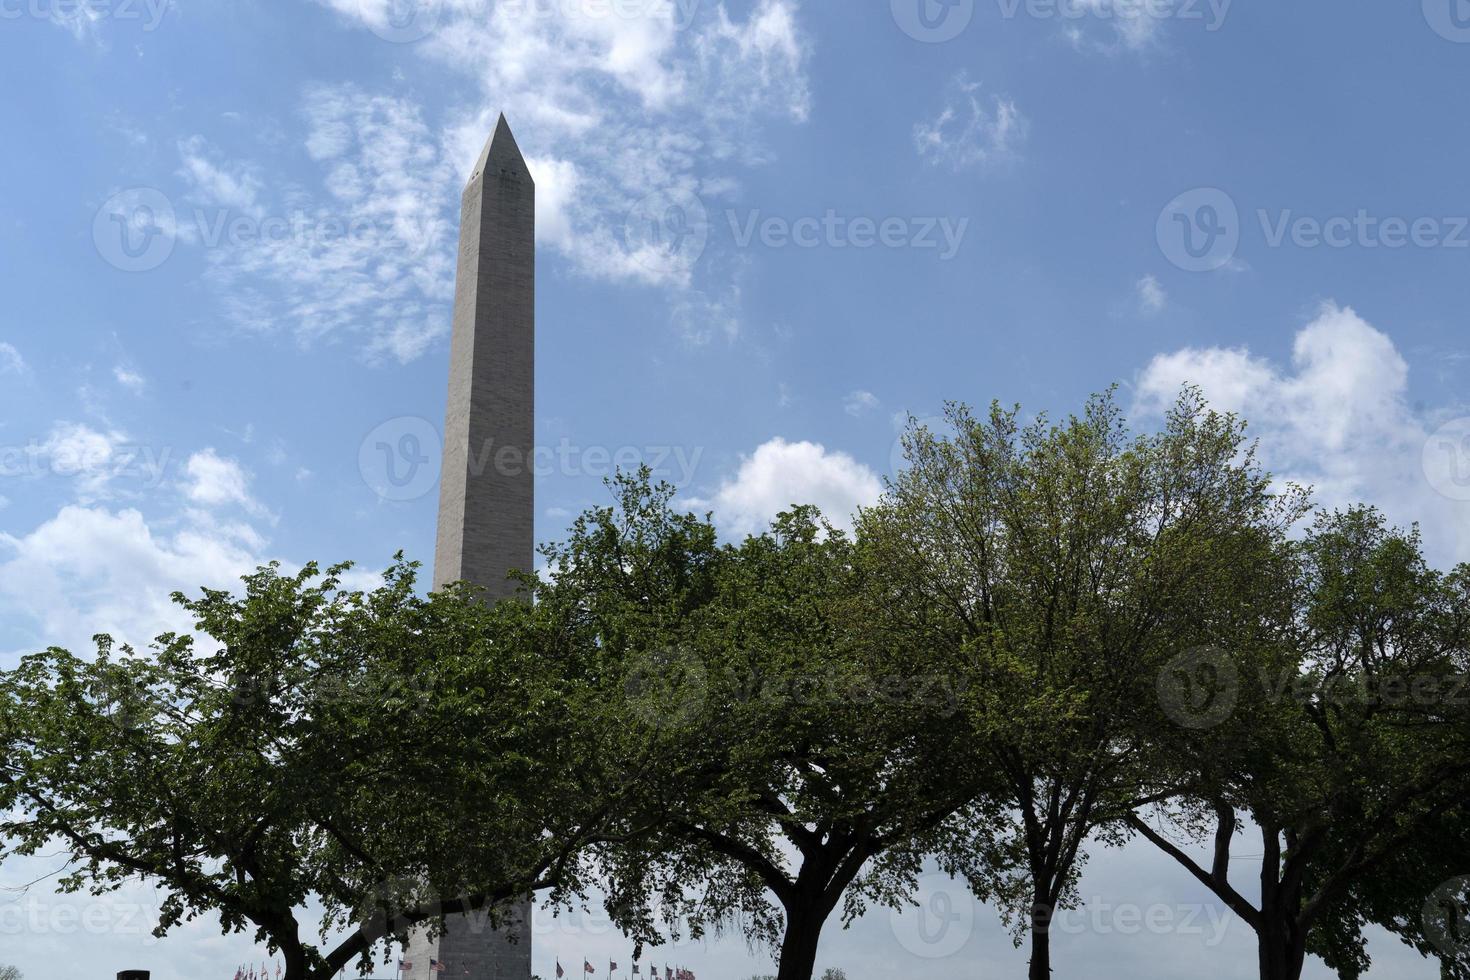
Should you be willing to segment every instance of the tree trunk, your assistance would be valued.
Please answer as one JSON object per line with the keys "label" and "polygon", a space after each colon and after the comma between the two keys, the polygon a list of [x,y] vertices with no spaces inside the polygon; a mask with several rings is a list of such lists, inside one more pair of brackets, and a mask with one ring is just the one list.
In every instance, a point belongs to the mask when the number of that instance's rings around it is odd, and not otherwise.
{"label": "tree trunk", "polygon": [[1030,938],[1031,948],[1028,973],[1028,980],[1050,980],[1052,972],[1050,954],[1050,929],[1054,913],[1054,906],[1043,899],[1038,898],[1033,904],[1031,918]]}
{"label": "tree trunk", "polygon": [[818,944],[825,917],[819,908],[810,905],[786,909],[786,925],[778,965],[777,980],[811,980],[814,972]]}
{"label": "tree trunk", "polygon": [[280,952],[284,960],[283,980],[309,980],[310,972],[306,955],[300,944],[283,943]]}
{"label": "tree trunk", "polygon": [[1300,980],[1305,960],[1305,946],[1295,937],[1296,930],[1286,923],[1267,922],[1258,934],[1258,955],[1260,980]]}

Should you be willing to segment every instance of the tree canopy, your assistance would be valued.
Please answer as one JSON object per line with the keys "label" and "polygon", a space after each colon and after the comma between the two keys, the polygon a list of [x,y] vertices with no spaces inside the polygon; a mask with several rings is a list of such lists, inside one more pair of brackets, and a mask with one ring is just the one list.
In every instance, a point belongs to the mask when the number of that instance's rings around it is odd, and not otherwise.
{"label": "tree canopy", "polygon": [[[603,767],[597,706],[585,704],[578,663],[553,659],[530,606],[514,602],[491,607],[463,587],[423,598],[415,592],[416,566],[399,561],[371,593],[341,589],[341,568],[287,575],[272,565],[246,578],[241,596],[215,590],[177,599],[195,618],[199,637],[165,634],[144,654],[100,638],[94,660],[55,649],[30,657],[0,680],[0,811],[12,814],[0,826],[12,852],[29,855],[60,842],[74,862],[60,889],[104,894],[138,877],[166,888],[159,932],[206,912],[218,914],[226,931],[249,929],[283,959],[288,980],[331,977],[403,936],[409,927],[472,909],[491,913],[539,888],[576,892],[583,847],[622,820],[618,802],[637,780]],[[334,947],[320,948],[296,916],[310,898],[325,904],[324,933],[342,936]]]}
{"label": "tree canopy", "polygon": [[[388,958],[409,932],[471,910],[494,921],[533,893],[557,907],[587,902],[594,887],[637,948],[734,929],[775,953],[778,980],[811,980],[824,926],[909,901],[928,862],[963,878],[1031,941],[1030,976],[1052,977],[1050,934],[1056,912],[1074,902],[1088,845],[1142,840],[1168,856],[1257,933],[1261,980],[1298,980],[1310,954],[1349,980],[1367,970],[1365,928],[1378,925],[1440,963],[1446,977],[1470,977],[1470,567],[1433,569],[1417,529],[1396,528],[1369,506],[1315,513],[1306,490],[1274,481],[1257,463],[1244,423],[1185,391],[1157,431],[1132,431],[1111,394],[1097,395],[1077,417],[1024,421],[1018,409],[949,407],[945,432],[909,425],[905,468],[847,533],[797,501],[761,532],[731,541],[644,472],[610,480],[611,503],[585,511],[513,598],[494,605],[465,584],[422,595],[415,565],[399,558],[373,590],[344,588],[347,567],[259,568],[238,590],[174,596],[196,623],[139,651],[99,636],[95,657],[47,649],[0,677],[0,858],[62,847],[71,860],[59,888],[105,895],[140,877],[166,890],[160,934],[200,915],[252,934],[284,958],[287,980],[320,980]],[[310,903],[325,907],[320,923],[300,921]],[[1247,837],[1253,874],[1238,875]]]}
{"label": "tree canopy", "polygon": [[739,919],[748,937],[777,949],[780,980],[810,978],[823,923],[840,907],[852,918],[871,900],[890,905],[904,899],[939,828],[978,795],[981,770],[967,766],[972,743],[957,719],[957,695],[945,687],[955,672],[927,656],[944,650],[910,646],[876,628],[875,609],[888,600],[884,576],[857,541],[821,522],[813,509],[801,507],[779,517],[767,532],[722,546],[710,521],[679,513],[671,506],[672,489],[626,478],[617,482],[618,504],[583,515],[565,544],[546,549],[551,571],[538,591],[537,607],[564,618],[604,657],[627,722],[612,750],[643,772],[650,785],[649,835],[602,849],[614,916],[638,935],[657,941],[659,924],[694,933]]}
{"label": "tree canopy", "polygon": [[[1394,529],[1371,507],[1319,514],[1302,540],[1289,543],[1289,574],[1274,581],[1277,604],[1258,603],[1247,643],[1236,630],[1215,664],[1224,671],[1192,679],[1233,709],[1182,729],[1160,720],[1158,738],[1184,791],[1153,811],[1129,817],[1130,827],[1177,860],[1258,934],[1262,980],[1297,980],[1307,953],[1316,953],[1345,980],[1356,980],[1369,966],[1363,927],[1372,922],[1400,935],[1427,954],[1440,955],[1463,976],[1460,942],[1434,935],[1425,904],[1440,885],[1464,873],[1470,796],[1470,693],[1466,687],[1470,633],[1470,566],[1445,575],[1426,565],[1418,532]],[[1235,844],[1245,831],[1248,819],[1261,849],[1256,883],[1243,894],[1230,876]],[[1171,827],[1212,846],[1209,866],[1196,861],[1165,832]]]}
{"label": "tree canopy", "polygon": [[1017,410],[993,406],[984,419],[958,404],[946,411],[950,435],[911,425],[905,445],[910,466],[860,525],[893,573],[897,595],[885,608],[886,627],[913,647],[939,648],[962,671],[965,713],[972,739],[997,783],[992,803],[1015,815],[998,832],[987,813],[978,814],[946,846],[946,865],[964,872],[982,897],[994,896],[1013,923],[1032,934],[1031,977],[1051,976],[1049,930],[1057,908],[1073,900],[1084,843],[1097,832],[1116,840],[1119,817],[1159,790],[1151,776],[1148,711],[1158,673],[1173,656],[1209,636],[1209,625],[1237,603],[1244,580],[1257,573],[1259,552],[1293,523],[1303,508],[1298,494],[1277,495],[1252,456],[1239,420],[1210,411],[1197,394],[1186,391],[1156,433],[1132,434],[1111,394],[1094,397],[1083,414],[1054,425],[1043,416],[1023,426]]}

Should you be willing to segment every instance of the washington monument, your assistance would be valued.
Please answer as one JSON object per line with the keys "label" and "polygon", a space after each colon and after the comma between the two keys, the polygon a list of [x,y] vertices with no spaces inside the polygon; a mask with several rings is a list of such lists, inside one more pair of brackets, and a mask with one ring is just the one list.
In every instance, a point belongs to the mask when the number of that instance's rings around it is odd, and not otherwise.
{"label": "washington monument", "polygon": [[[434,589],[462,580],[485,589],[490,602],[510,596],[516,590],[507,573],[534,567],[534,487],[533,482],[535,283],[535,184],[503,115],[475,165],[463,194],[434,574]],[[404,954],[404,980],[527,980],[531,975],[530,902],[517,908],[514,944],[506,932],[489,929],[482,916],[451,917],[444,935],[432,941],[417,933]],[[443,973],[431,972],[431,960],[443,965]]]}

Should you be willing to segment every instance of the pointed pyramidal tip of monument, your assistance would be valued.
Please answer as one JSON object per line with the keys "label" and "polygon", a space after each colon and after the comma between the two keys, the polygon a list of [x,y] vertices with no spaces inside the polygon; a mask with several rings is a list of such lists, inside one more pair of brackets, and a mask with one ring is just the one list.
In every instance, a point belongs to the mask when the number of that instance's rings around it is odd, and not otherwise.
{"label": "pointed pyramidal tip of monument", "polygon": [[514,136],[503,112],[499,117],[495,130],[487,141],[479,157],[468,183],[473,183],[487,173],[509,171],[530,181],[531,176]]}

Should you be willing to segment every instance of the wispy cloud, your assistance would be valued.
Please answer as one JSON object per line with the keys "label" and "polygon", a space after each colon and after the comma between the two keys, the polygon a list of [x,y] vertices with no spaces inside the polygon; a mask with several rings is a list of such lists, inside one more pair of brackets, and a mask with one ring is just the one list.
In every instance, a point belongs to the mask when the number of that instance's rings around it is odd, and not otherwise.
{"label": "wispy cloud", "polygon": [[1148,274],[1139,279],[1135,286],[1140,311],[1145,315],[1151,316],[1160,313],[1166,308],[1168,301],[1167,294],[1159,280],[1155,276]]}
{"label": "wispy cloud", "polygon": [[119,385],[136,394],[141,394],[147,387],[147,380],[135,370],[125,365],[116,365],[113,371],[114,378]]}
{"label": "wispy cloud", "polygon": [[[368,95],[351,85],[313,87],[307,91],[303,107],[308,155],[321,167],[321,184],[316,190],[291,187],[267,199],[253,164],[226,164],[198,137],[181,144],[185,174],[195,199],[206,206],[194,230],[204,241],[209,274],[232,322],[245,330],[270,333],[286,330],[304,345],[352,338],[367,360],[389,357],[405,363],[419,357],[447,328],[447,306],[453,292],[451,188],[459,186],[441,145],[416,105],[399,98]],[[248,235],[234,235],[232,221],[243,216]]]}
{"label": "wispy cloud", "polygon": [[[770,121],[804,122],[812,102],[806,74],[808,44],[798,25],[796,0],[757,0],[742,17],[719,4],[651,0],[630,4],[495,3],[488,0],[449,0],[419,51],[472,80],[480,92],[476,107],[446,121],[441,136],[446,172],[439,186],[459,187],[499,112],[509,115],[537,182],[539,241],[567,258],[575,272],[595,279],[656,287],[669,292],[671,316],[684,328],[692,310],[716,305],[720,320],[738,319],[738,292],[728,267],[710,271],[698,263],[706,241],[685,249],[688,229],[704,220],[706,202],[734,187],[740,169],[766,161],[761,132]],[[389,11],[387,0],[318,0],[366,29],[383,31]],[[346,144],[344,127],[319,129],[314,145]],[[721,326],[701,334],[715,337],[733,332]],[[651,234],[639,224],[647,216],[654,224]],[[323,152],[322,159],[339,159],[341,152]]]}
{"label": "wispy cloud", "polygon": [[943,107],[934,119],[920,122],[915,128],[914,138],[917,151],[929,164],[946,166],[956,171],[983,167],[1014,157],[1027,132],[1028,123],[1014,102],[998,95],[982,96],[980,83],[970,81],[967,72],[961,72],[950,82]]}
{"label": "wispy cloud", "polygon": [[0,342],[0,374],[17,374],[24,373],[27,369],[26,362],[17,348],[7,342]]}
{"label": "wispy cloud", "polygon": [[880,407],[881,401],[872,393],[865,390],[855,390],[847,395],[843,400],[844,411],[851,416],[860,417]]}

